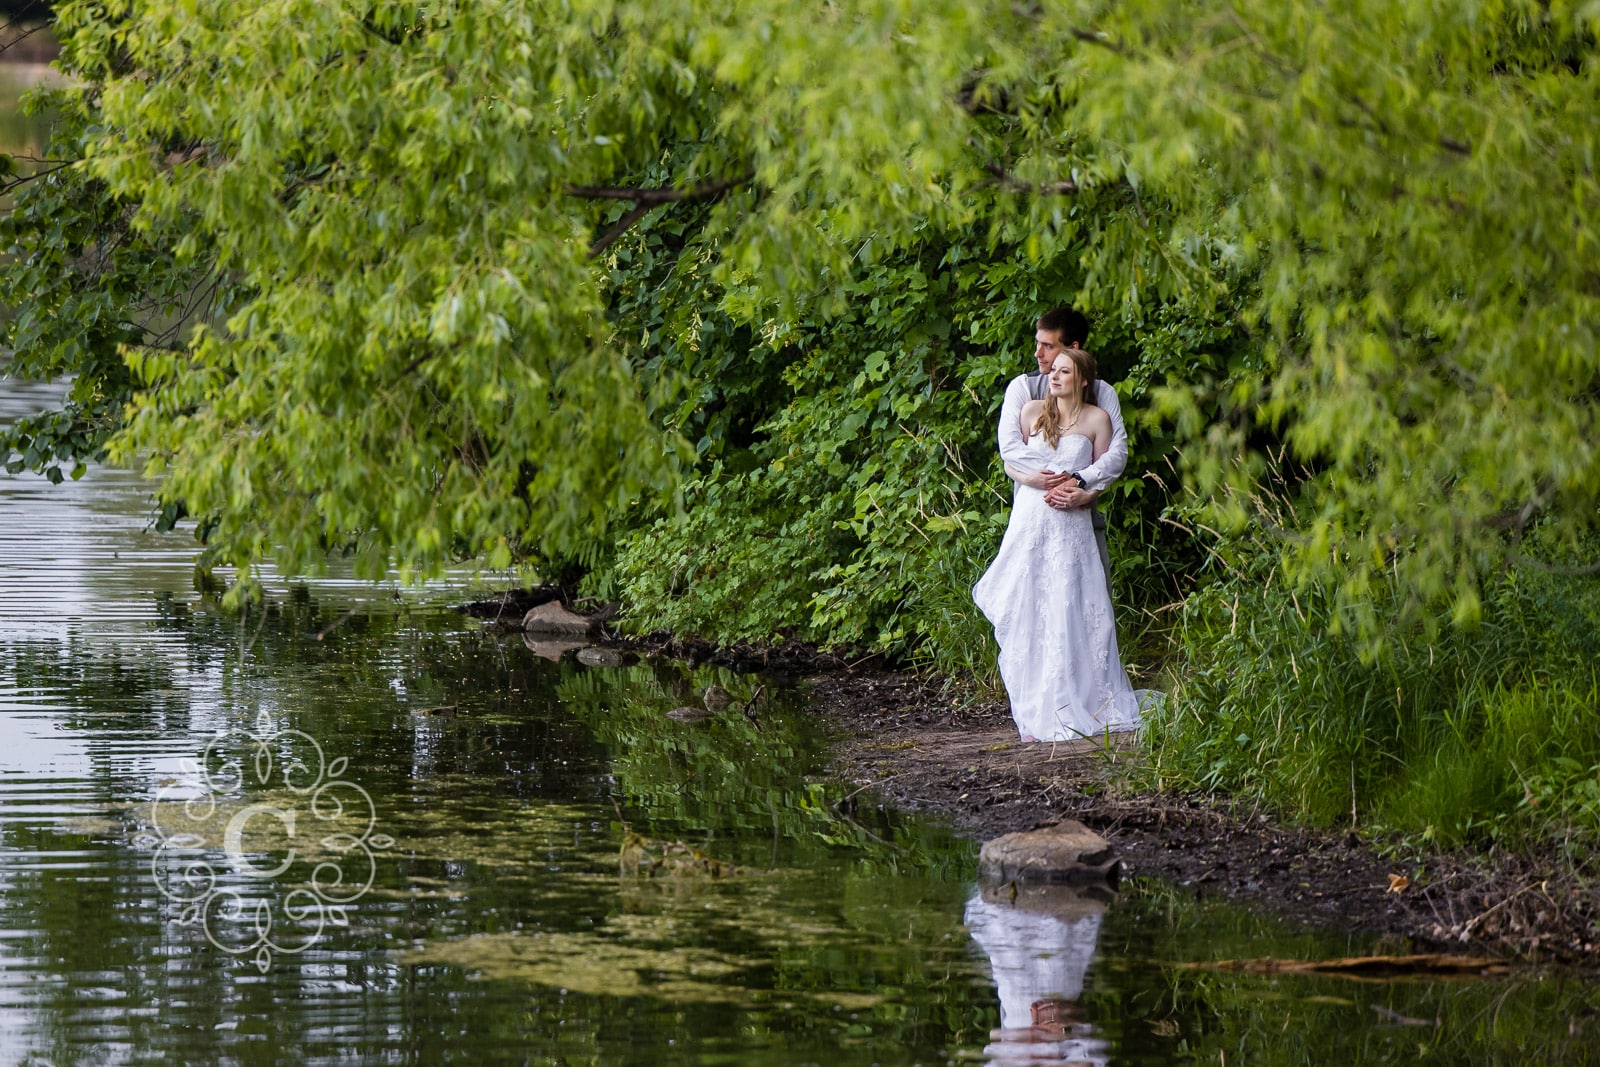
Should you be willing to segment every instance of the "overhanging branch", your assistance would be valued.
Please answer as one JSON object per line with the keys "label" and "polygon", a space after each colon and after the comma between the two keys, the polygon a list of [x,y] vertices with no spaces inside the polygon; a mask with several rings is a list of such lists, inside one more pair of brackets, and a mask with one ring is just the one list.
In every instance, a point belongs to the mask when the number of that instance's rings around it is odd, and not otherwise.
{"label": "overhanging branch", "polygon": [[714,199],[731,189],[747,183],[753,179],[754,171],[748,171],[737,177],[704,183],[690,188],[600,187],[568,185],[565,191],[567,195],[587,199],[632,201],[636,206],[592,244],[589,251],[590,257],[597,257],[653,208],[667,203],[704,201]]}
{"label": "overhanging branch", "polygon": [[1064,180],[1055,182],[1035,183],[1018,178],[996,162],[991,162],[983,168],[994,177],[981,184],[998,186],[1012,192],[1036,195],[1068,195],[1078,193],[1081,188],[1076,181]]}
{"label": "overhanging branch", "polygon": [[1115,41],[1106,33],[1077,27],[1073,27],[1068,30],[1072,37],[1081,42],[1103,48],[1120,55],[1126,53],[1126,49]]}
{"label": "overhanging branch", "polygon": [[645,215],[657,205],[638,204],[619,219],[617,223],[591,245],[590,252],[591,258],[597,257]]}
{"label": "overhanging branch", "polygon": [[30,174],[17,176],[6,180],[0,180],[0,195],[4,195],[25,184],[48,176],[73,165],[79,161],[73,160],[64,162],[58,165],[43,169]]}

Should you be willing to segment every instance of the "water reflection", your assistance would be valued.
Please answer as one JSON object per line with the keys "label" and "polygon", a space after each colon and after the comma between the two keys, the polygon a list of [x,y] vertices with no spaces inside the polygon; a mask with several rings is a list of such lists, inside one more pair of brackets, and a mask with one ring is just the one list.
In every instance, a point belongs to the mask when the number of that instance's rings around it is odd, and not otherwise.
{"label": "water reflection", "polygon": [[[1443,1021],[1428,1037],[1434,1063],[1512,1063],[1531,1042],[1544,1062],[1585,1062],[1600,996],[1581,984],[1355,987],[1330,979],[1265,978],[1167,970],[1162,960],[1361,953],[1370,943],[1285,930],[1253,914],[1198,905],[1171,887],[1137,886],[1113,905],[1067,893],[972,892],[973,847],[928,824],[836,803],[846,791],[820,774],[827,747],[806,718],[804,696],[750,675],[644,660],[608,668],[546,658],[423,601],[376,598],[335,581],[290,587],[243,621],[188,587],[186,569],[144,556],[142,521],[111,477],[105,499],[21,509],[35,536],[0,542],[0,818],[0,1062],[476,1063],[583,1062],[918,1063],[965,1056],[998,1062],[1215,1063],[1253,1049],[1253,1063],[1386,1063],[1415,1053],[1414,1033],[1385,1026],[1386,1014]],[[367,893],[306,952],[274,956],[266,973],[225,948],[249,946],[248,927],[214,944],[153,881],[150,802],[218,732],[247,728],[265,711],[282,729],[304,729],[374,797],[379,830],[393,838]],[[304,843],[256,837],[239,867],[222,833],[195,845],[213,867],[277,904],[305,880],[256,878]],[[700,852],[716,864],[653,878],[621,873],[618,851],[630,832]],[[49,582],[36,563],[67,544],[90,576],[80,583]],[[125,564],[168,581],[158,595],[96,571]],[[231,813],[283,799],[276,784],[229,799]],[[696,702],[721,709],[694,723],[671,714]],[[37,623],[19,606],[31,596],[52,606]]]}
{"label": "water reflection", "polygon": [[523,641],[526,648],[537,656],[552,662],[558,662],[568,653],[584,647],[590,642],[560,637],[542,637],[531,633],[523,635]]}
{"label": "water reflection", "polygon": [[1081,1005],[1086,975],[1095,956],[1109,892],[1054,885],[1032,886],[983,884],[967,901],[964,920],[972,937],[987,957],[1000,1000],[1001,1024],[983,1051],[989,1062],[996,1064],[1065,1063],[1103,1065],[1109,1061],[1110,1047],[1089,1022]]}

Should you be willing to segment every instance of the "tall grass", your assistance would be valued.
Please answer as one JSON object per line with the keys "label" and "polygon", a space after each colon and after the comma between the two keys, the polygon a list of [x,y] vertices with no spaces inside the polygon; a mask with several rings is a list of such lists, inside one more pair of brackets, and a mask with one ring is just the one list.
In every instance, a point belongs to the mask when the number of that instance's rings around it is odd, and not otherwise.
{"label": "tall grass", "polygon": [[1152,728],[1154,769],[1166,785],[1242,793],[1293,819],[1328,827],[1347,825],[1414,835],[1448,844],[1561,842],[1580,859],[1600,836],[1600,582],[1526,570],[1497,580],[1487,592],[1482,624],[1433,635],[1407,630],[1391,633],[1376,658],[1364,658],[1359,641],[1339,631],[1328,597],[1252,576],[1236,577],[1190,596],[1178,634],[1180,654],[1170,697]]}

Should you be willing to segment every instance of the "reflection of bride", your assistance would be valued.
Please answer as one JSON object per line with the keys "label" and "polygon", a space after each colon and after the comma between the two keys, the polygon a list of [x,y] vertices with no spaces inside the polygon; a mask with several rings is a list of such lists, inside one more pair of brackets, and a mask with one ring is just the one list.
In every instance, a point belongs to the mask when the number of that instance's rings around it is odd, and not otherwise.
{"label": "reflection of bride", "polygon": [[1094,956],[1104,904],[1069,886],[1018,886],[1014,903],[1011,885],[997,887],[985,886],[968,901],[963,922],[988,957],[1001,1003],[1001,1028],[991,1033],[992,1043],[983,1051],[991,1064],[1080,1063],[1102,1067],[1109,1062],[1110,1047],[1083,1018],[1079,1004],[1087,970]]}

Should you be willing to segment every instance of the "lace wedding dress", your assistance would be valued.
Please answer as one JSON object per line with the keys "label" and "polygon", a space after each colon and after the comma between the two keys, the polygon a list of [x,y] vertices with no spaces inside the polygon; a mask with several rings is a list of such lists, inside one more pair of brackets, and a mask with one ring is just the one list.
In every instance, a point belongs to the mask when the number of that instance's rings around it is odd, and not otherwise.
{"label": "lace wedding dress", "polygon": [[[1043,491],[1019,485],[1010,520],[997,557],[973,589],[974,600],[994,627],[999,649],[999,666],[1020,735],[1040,740],[1065,740],[1138,727],[1141,695],[1132,689],[1120,661],[1107,585],[1088,509],[1058,510],[1047,505]],[[1043,434],[1035,434],[1027,444],[1033,470],[1076,471],[1092,462],[1092,443],[1079,434],[1063,435],[1053,450]]]}

